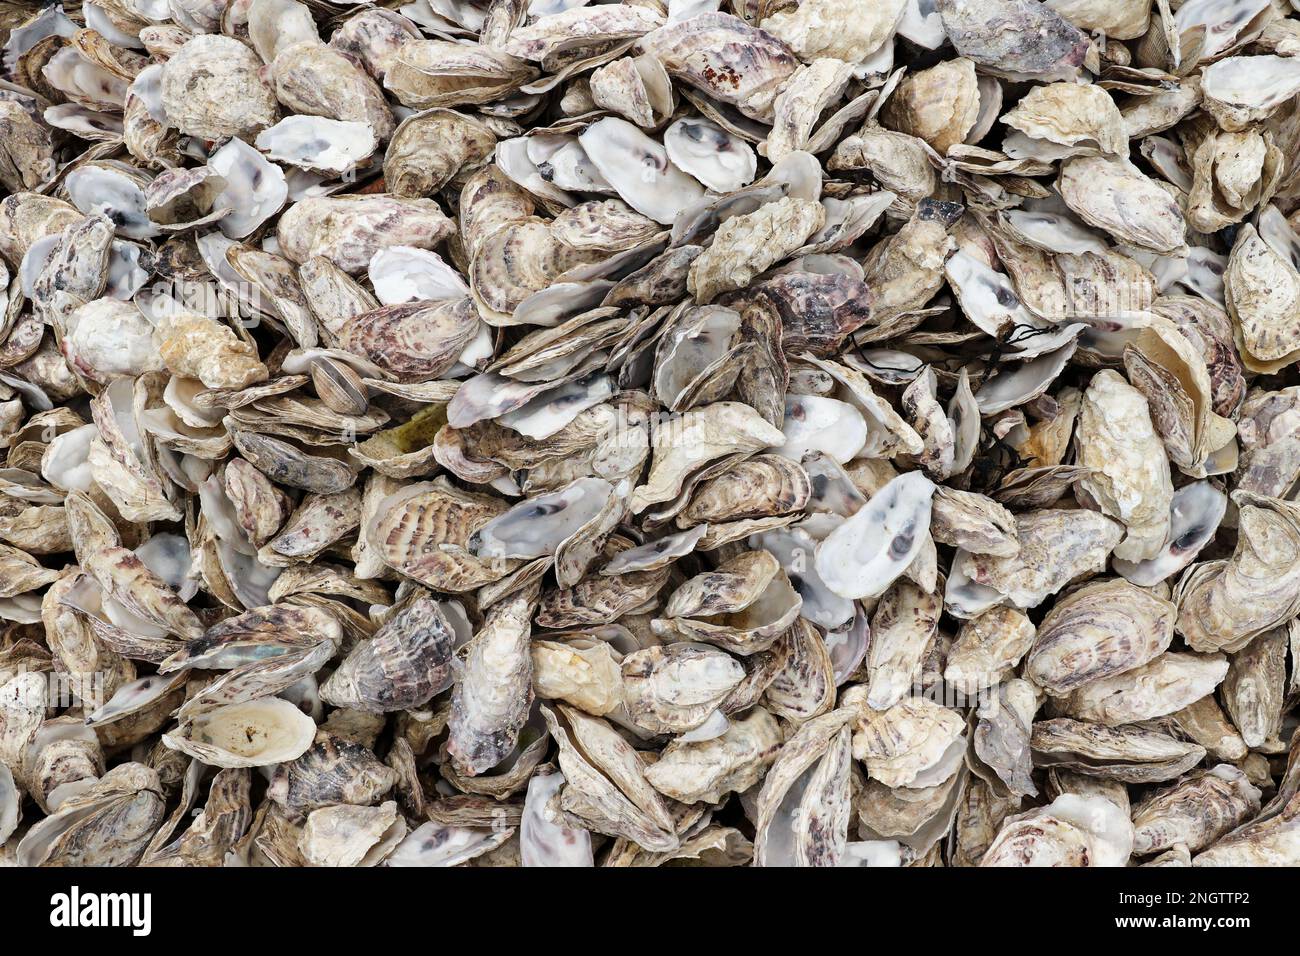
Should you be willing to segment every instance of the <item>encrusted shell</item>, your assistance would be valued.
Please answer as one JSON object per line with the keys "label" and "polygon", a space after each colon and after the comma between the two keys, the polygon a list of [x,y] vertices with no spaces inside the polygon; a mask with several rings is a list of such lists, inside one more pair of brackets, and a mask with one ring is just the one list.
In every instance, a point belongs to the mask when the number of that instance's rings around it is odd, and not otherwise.
{"label": "encrusted shell", "polygon": [[279,111],[275,93],[263,74],[263,64],[247,46],[228,36],[201,34],[189,39],[163,63],[161,78],[162,102],[168,120],[187,134],[214,141],[234,136],[248,139],[275,122]]}

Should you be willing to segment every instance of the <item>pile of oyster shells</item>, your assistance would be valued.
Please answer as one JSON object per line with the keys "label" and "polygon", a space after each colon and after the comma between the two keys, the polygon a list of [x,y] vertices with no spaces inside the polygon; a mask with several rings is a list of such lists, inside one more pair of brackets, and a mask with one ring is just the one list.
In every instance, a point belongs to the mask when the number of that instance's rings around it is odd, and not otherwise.
{"label": "pile of oyster shells", "polygon": [[1300,863],[1300,512],[1300,23],[1286,0],[403,0],[87,0],[59,5],[0,2],[0,862],[19,865],[868,865],[1271,865]]}

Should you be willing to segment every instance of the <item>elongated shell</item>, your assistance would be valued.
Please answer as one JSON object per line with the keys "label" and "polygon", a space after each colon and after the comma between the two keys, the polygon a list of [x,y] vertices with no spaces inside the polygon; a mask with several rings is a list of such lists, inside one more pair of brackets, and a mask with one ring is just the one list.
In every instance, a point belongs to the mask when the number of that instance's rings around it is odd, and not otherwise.
{"label": "elongated shell", "polygon": [[1006,601],[1021,609],[1035,607],[1071,581],[1094,574],[1104,568],[1109,556],[1124,533],[1122,525],[1104,516],[1091,511],[1043,509],[1017,515],[1017,534],[1021,546],[1014,556],[1002,557],[959,553],[954,559],[945,599],[951,610],[956,600],[965,601],[955,593],[958,582],[963,578],[977,586],[986,607]]}
{"label": "elongated shell", "polygon": [[860,509],[817,546],[816,567],[820,577],[834,593],[849,599],[879,596],[905,570],[919,552],[930,521],[931,500],[935,485],[923,475],[913,472],[897,477],[879,491]]}
{"label": "elongated shell", "polygon": [[1095,375],[1086,392],[1076,435],[1079,465],[1095,469],[1079,486],[1099,504],[1101,511],[1125,523],[1128,533],[1115,549],[1116,556],[1128,560],[1141,560],[1155,556],[1167,536],[1173,491],[1168,460],[1154,428],[1145,398],[1115,373],[1107,370]]}
{"label": "elongated shell", "polygon": [[276,698],[265,698],[245,703],[233,704],[200,714],[173,732],[163,735],[164,744],[211,765],[221,767],[257,767],[292,761],[303,754],[311,745],[316,733],[315,723],[290,702]]}
{"label": "elongated shell", "polygon": [[499,764],[514,748],[533,699],[531,658],[528,645],[531,632],[529,621],[535,604],[528,594],[518,594],[492,607],[484,626],[466,648],[464,664],[459,670],[453,696],[448,749],[459,771],[469,776],[480,774]]}
{"label": "elongated shell", "polygon": [[1178,711],[1211,693],[1223,680],[1229,669],[1228,661],[1220,655],[1196,655],[1168,652],[1140,667],[1111,677],[1091,682],[1077,689],[1060,703],[1061,712],[1113,726],[1161,717]]}
{"label": "elongated shell", "polygon": [[844,708],[806,722],[783,746],[759,791],[754,864],[773,866],[836,866],[846,846],[849,811],[850,722],[854,716],[853,708]]}
{"label": "elongated shell", "polygon": [[1205,757],[1205,749],[1199,745],[1187,743],[1154,729],[1147,729],[1139,725],[1127,725],[1115,728],[1066,718],[1057,718],[1034,723],[1031,742],[1036,765],[1064,767],[1085,774],[1131,783],[1150,783],[1172,779],[1198,764]]}
{"label": "elongated shell", "polygon": [[338,335],[343,346],[367,358],[399,381],[413,383],[437,379],[450,369],[479,330],[478,314],[469,296],[453,300],[433,302],[422,301],[389,306],[354,316],[343,325]]}
{"label": "elongated shell", "polygon": [[551,734],[559,747],[559,761],[566,783],[560,794],[560,807],[567,819],[590,830],[628,838],[649,850],[664,851],[675,849],[679,844],[665,801],[645,779],[646,766],[642,757],[604,721],[559,704],[555,711],[542,707]]}
{"label": "elongated shell", "polygon": [[431,587],[445,591],[464,591],[498,579],[510,571],[510,564],[500,561],[487,562],[476,557],[467,549],[471,536],[492,518],[508,509],[504,502],[492,496],[471,494],[452,487],[442,478],[432,482],[407,486],[381,502],[364,532],[379,559],[389,566]]}

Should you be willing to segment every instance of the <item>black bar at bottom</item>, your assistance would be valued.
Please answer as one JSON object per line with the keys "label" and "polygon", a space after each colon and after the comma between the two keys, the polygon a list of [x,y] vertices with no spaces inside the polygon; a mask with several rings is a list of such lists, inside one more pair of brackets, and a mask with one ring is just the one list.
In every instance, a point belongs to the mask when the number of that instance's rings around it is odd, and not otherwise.
{"label": "black bar at bottom", "polygon": [[1157,868],[1100,870],[845,869],[812,871],[740,869],[577,870],[551,871],[462,868],[419,873],[406,869],[326,871],[134,869],[122,870],[0,870],[0,891],[9,938],[98,934],[133,946],[220,935],[228,945],[247,932],[250,944],[291,943],[299,953],[314,945],[333,953],[352,937],[386,948],[373,934],[416,935],[445,944],[462,933],[500,947],[579,939],[652,943],[655,936],[675,951],[771,943],[773,931],[806,935],[810,944],[890,939],[969,944],[981,939],[1026,940],[1038,932],[1069,940],[1197,934],[1223,943],[1255,930],[1284,931],[1292,923],[1295,891],[1291,875],[1282,871]]}

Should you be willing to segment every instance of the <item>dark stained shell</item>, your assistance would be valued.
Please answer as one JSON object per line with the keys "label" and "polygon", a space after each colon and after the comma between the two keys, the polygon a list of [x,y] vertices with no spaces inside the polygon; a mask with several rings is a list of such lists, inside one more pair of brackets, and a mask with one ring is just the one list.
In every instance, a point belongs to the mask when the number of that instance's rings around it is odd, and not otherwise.
{"label": "dark stained shell", "polygon": [[370,639],[357,645],[321,688],[321,698],[335,705],[367,711],[386,712],[420,707],[451,684],[455,634],[431,596],[424,594],[401,608],[380,627]]}

